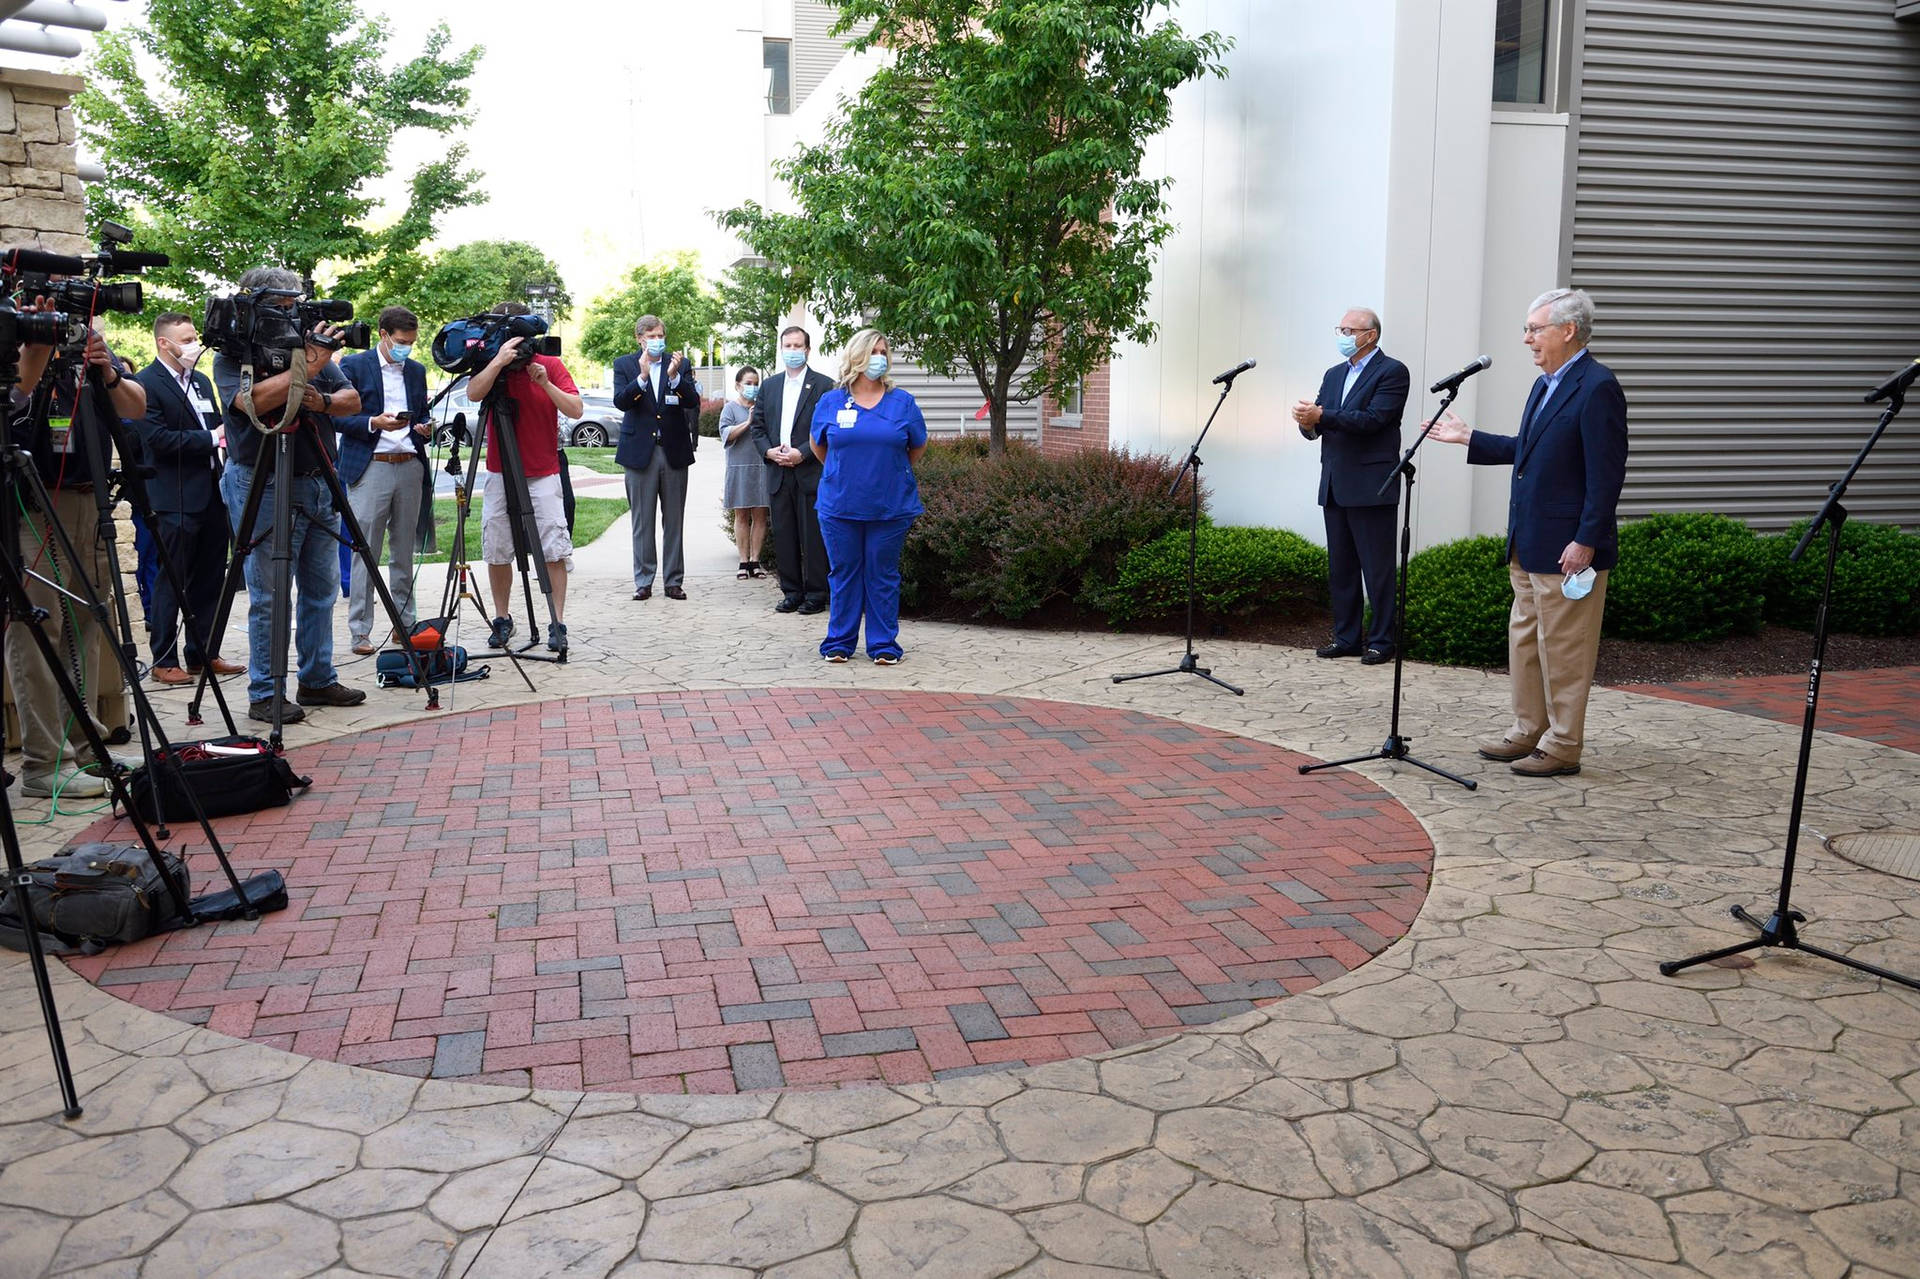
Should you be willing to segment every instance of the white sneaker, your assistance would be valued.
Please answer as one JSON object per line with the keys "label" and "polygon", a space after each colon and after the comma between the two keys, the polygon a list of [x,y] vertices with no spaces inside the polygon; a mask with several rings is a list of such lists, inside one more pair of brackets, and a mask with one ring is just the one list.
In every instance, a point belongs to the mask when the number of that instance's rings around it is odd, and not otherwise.
{"label": "white sneaker", "polygon": [[82,772],[77,772],[67,776],[64,780],[58,780],[56,774],[22,775],[21,792],[24,797],[54,797],[57,788],[60,797],[72,799],[100,798],[107,794],[108,788],[105,779]]}

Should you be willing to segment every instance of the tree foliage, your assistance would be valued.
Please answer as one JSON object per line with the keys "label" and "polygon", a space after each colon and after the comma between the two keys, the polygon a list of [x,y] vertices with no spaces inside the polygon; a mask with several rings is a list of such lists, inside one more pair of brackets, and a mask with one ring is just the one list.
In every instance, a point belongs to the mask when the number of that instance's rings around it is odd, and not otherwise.
{"label": "tree foliage", "polygon": [[[1172,21],[1150,22],[1151,0],[843,0],[838,31],[856,49],[883,48],[892,56],[832,123],[822,144],[805,147],[780,166],[799,208],[789,216],[749,203],[720,215],[762,256],[812,275],[835,342],[868,319],[942,375],[970,372],[991,405],[992,447],[1004,451],[1008,399],[1065,393],[1126,339],[1149,341],[1155,328],[1144,316],[1155,251],[1171,231],[1165,208],[1166,181],[1139,175],[1145,142],[1169,123],[1173,89],[1204,74],[1219,74],[1229,41],[1213,32],[1190,38]],[[1019,367],[1031,356],[1039,371],[1016,384]]]}
{"label": "tree foliage", "polygon": [[720,299],[700,273],[697,254],[682,251],[633,268],[620,283],[592,303],[576,347],[589,359],[605,364],[635,350],[634,323],[645,314],[658,315],[664,322],[671,349],[693,348],[704,352],[720,322]]}
{"label": "tree foliage", "polygon": [[150,274],[154,286],[190,300],[260,264],[287,266],[308,276],[323,262],[340,263],[342,291],[352,293],[388,259],[413,254],[430,236],[441,213],[482,199],[460,144],[407,175],[407,201],[394,222],[377,232],[366,225],[373,206],[368,183],[388,174],[393,134],[407,127],[450,133],[459,123],[480,48],[452,53],[447,28],[437,27],[418,56],[390,68],[384,65],[388,32],[384,20],[364,18],[352,0],[170,0],[149,7],[145,24],[100,37],[77,108],[83,132],[109,176],[90,190],[90,215],[146,228],[139,245],[172,254],[174,266]]}
{"label": "tree foliage", "polygon": [[411,254],[395,260],[373,289],[356,297],[358,315],[371,320],[385,305],[405,305],[420,317],[422,333],[430,335],[449,320],[484,312],[503,301],[529,301],[532,286],[544,285],[557,288],[549,318],[556,324],[571,315],[572,301],[557,267],[545,253],[525,241],[475,241],[446,249],[424,258]]}
{"label": "tree foliage", "polygon": [[720,313],[719,322],[727,338],[728,362],[754,364],[764,368],[771,365],[778,346],[778,336],[794,306],[808,299],[812,282],[804,272],[778,266],[748,264],[731,267],[719,284]]}

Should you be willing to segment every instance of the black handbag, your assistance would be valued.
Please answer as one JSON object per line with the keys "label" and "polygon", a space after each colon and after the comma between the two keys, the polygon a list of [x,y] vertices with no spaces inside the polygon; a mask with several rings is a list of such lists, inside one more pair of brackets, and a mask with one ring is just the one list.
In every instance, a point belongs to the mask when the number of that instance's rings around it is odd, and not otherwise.
{"label": "black handbag", "polygon": [[289,805],[294,791],[309,788],[312,779],[300,776],[264,739],[248,736],[225,736],[200,742],[172,744],[168,751],[157,752],[152,770],[144,766],[132,770],[127,780],[134,808],[144,817],[171,822],[194,820],[196,815],[187,793],[197,797],[201,814],[212,818]]}

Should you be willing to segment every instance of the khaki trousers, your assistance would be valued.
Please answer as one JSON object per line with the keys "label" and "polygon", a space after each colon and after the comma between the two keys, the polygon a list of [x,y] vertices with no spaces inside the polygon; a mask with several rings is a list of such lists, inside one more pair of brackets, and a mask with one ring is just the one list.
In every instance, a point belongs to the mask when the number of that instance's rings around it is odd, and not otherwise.
{"label": "khaki trousers", "polygon": [[1509,661],[1514,721],[1506,736],[1520,741],[1536,741],[1538,750],[1571,763],[1581,759],[1588,698],[1596,663],[1609,570],[1598,571],[1590,594],[1575,602],[1562,595],[1563,574],[1529,574],[1514,559],[1509,566],[1514,596],[1509,629]]}
{"label": "khaki trousers", "polygon": [[[77,585],[73,567],[60,553],[59,541],[45,533],[44,516],[36,510],[19,518],[19,545],[29,599],[51,614],[41,626],[90,708],[99,705],[98,628],[90,611],[70,601],[42,578],[61,584],[77,595],[85,592]],[[82,728],[61,698],[56,681],[23,621],[7,625],[5,643],[6,665],[21,723],[22,773],[39,778],[52,773],[65,753],[76,767],[94,762]],[[71,536],[82,570],[97,590],[111,590],[110,570],[98,536],[98,514],[92,494],[57,490],[50,493],[56,518]],[[120,680],[116,669],[112,682],[118,687]]]}

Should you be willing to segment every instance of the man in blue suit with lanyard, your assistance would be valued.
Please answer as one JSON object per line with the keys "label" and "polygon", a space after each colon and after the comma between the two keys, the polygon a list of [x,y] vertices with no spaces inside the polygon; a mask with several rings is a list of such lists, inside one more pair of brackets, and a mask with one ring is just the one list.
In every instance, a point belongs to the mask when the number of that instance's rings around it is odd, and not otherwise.
{"label": "man in blue suit with lanyard", "polygon": [[1541,373],[1530,394],[1517,437],[1475,431],[1450,411],[1433,430],[1434,439],[1467,445],[1469,464],[1513,465],[1506,554],[1515,598],[1510,620],[1508,652],[1515,722],[1502,736],[1477,743],[1481,756],[1510,763],[1515,774],[1532,777],[1571,775],[1580,772],[1586,708],[1597,656],[1608,576],[1618,557],[1616,512],[1628,453],[1626,400],[1614,373],[1587,353],[1594,316],[1593,300],[1582,290],[1563,288],[1543,293],[1531,305],[1523,336]]}
{"label": "man in blue suit with lanyard", "polygon": [[[1400,454],[1400,429],[1411,382],[1407,367],[1378,349],[1382,326],[1375,311],[1355,307],[1345,313],[1336,329],[1337,347],[1344,359],[1325,373],[1317,400],[1296,402],[1291,413],[1304,438],[1321,440],[1321,469],[1318,499],[1323,511],[1329,560],[1329,587],[1334,623],[1333,641],[1315,651],[1321,659],[1360,655],[1363,664],[1379,664],[1393,659],[1396,608],[1394,530],[1400,486],[1388,483]],[[1362,584],[1374,615],[1362,646]]]}
{"label": "man in blue suit with lanyard", "polygon": [[[431,491],[433,472],[427,457],[428,398],[424,365],[410,359],[419,327],[416,315],[403,306],[388,306],[378,316],[379,341],[373,349],[341,358],[339,370],[359,392],[361,413],[333,418],[339,434],[338,473],[369,546],[371,562],[379,563],[384,541],[391,537],[388,588],[403,622],[410,628],[415,621],[413,563],[416,546],[432,538]],[[375,652],[375,594],[368,572],[353,575],[348,616],[353,652],[363,655]]]}

